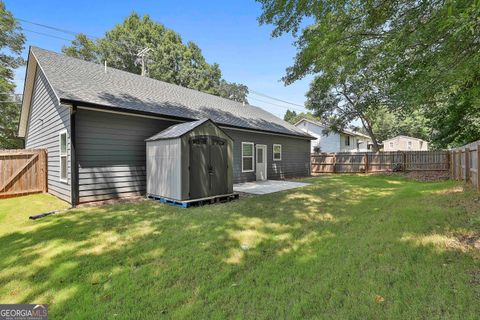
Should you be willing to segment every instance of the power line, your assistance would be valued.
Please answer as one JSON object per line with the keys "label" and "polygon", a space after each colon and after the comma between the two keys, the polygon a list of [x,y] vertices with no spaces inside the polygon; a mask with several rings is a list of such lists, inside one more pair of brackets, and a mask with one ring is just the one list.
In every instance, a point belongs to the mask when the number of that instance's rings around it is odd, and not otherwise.
{"label": "power line", "polygon": [[[269,104],[271,105],[289,110],[290,109],[295,110],[301,112],[305,111],[304,106],[299,104],[280,99],[254,90],[249,90],[251,93],[262,97],[302,108],[302,109],[291,108],[281,105],[259,99],[250,97],[252,99],[260,102]],[[23,22],[60,32],[76,36],[82,32],[78,32],[44,24],[23,19],[17,18],[17,20]],[[62,40],[71,42],[73,40],[51,34],[23,28],[23,30],[29,32],[37,34]],[[84,34],[88,39],[95,40],[99,38],[99,37]]]}
{"label": "power line", "polygon": [[253,100],[264,103],[274,106],[286,109],[287,110],[293,110],[301,112],[305,112],[305,110],[302,110],[297,108],[293,108],[277,104],[263,100],[257,98],[249,97],[248,98],[249,100]]}
{"label": "power line", "polygon": [[281,102],[292,105],[297,106],[302,108],[306,108],[302,105],[287,101],[277,98],[273,97],[263,93],[257,92],[259,91],[249,90],[251,93],[267,98]]}
{"label": "power line", "polygon": [[[68,30],[57,27],[44,24],[27,20],[23,19],[17,18],[17,20],[23,22],[38,26],[45,28],[72,35],[76,36],[79,32]],[[96,39],[100,38],[95,36],[85,34],[88,38]]]}
{"label": "power line", "polygon": [[22,30],[28,32],[37,34],[45,36],[54,38],[71,42],[73,40],[65,38],[54,35],[49,34],[32,30],[24,28],[22,28]]}

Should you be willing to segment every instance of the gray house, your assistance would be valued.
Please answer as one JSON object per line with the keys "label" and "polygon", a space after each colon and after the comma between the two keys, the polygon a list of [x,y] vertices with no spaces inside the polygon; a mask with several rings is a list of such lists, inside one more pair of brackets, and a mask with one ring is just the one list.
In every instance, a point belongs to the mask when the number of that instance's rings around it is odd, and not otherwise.
{"label": "gray house", "polygon": [[233,183],[267,179],[282,179],[290,177],[310,175],[310,135],[261,109],[190,89],[66,56],[32,46],[29,52],[21,116],[19,127],[19,137],[25,137],[25,148],[46,148],[48,152],[48,191],[74,205],[80,203],[122,197],[144,195],[146,190],[146,139],[173,125],[208,118],[221,128],[233,141]]}

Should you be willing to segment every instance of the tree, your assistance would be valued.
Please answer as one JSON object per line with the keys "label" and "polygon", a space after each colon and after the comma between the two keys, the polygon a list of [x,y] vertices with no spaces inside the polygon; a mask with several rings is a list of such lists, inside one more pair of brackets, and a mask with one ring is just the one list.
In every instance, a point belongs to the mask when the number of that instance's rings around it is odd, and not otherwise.
{"label": "tree", "polygon": [[288,109],[285,114],[284,116],[284,120],[290,123],[292,123],[295,118],[297,117],[297,113],[293,110],[292,111]]}
{"label": "tree", "polygon": [[373,128],[379,141],[383,141],[399,135],[405,135],[423,139],[428,141],[431,140],[431,130],[427,118],[418,110],[406,115],[393,112],[385,107],[380,107],[376,113],[372,115],[374,124]]}
{"label": "tree", "polygon": [[305,118],[306,119],[317,121],[320,121],[320,119],[314,116],[312,113],[308,112],[303,112],[297,113],[296,111],[292,110],[287,110],[284,116],[284,120],[292,124],[295,124],[301,120]]}
{"label": "tree", "polygon": [[81,33],[76,36],[75,40],[72,41],[72,45],[69,47],[63,47],[62,50],[66,55],[77,58],[96,63],[100,63],[100,58],[98,49],[96,43],[88,38],[85,34]]}
{"label": "tree", "polygon": [[[264,11],[259,19],[261,23],[272,23],[275,27],[272,36],[278,36],[287,31],[297,37],[296,43],[298,50],[294,65],[288,69],[284,81],[289,84],[309,74],[316,75],[309,93],[310,98],[319,99],[308,104],[319,115],[327,114],[339,126],[343,126],[356,115],[363,123],[371,136],[375,135],[373,117],[379,108],[388,107],[391,111],[407,114],[417,110],[427,117],[434,141],[444,146],[461,143],[479,138],[478,110],[480,75],[480,42],[477,37],[480,32],[480,4],[476,1],[465,0],[451,1],[438,0],[426,1],[405,0],[387,1],[345,1],[325,0],[315,1],[275,0],[260,0]],[[328,102],[331,107],[326,110],[319,102]],[[462,122],[469,123],[471,127],[461,126]],[[466,114],[461,111],[468,110],[475,114]]]}
{"label": "tree", "polygon": [[232,82],[228,82],[222,79],[219,84],[218,91],[219,96],[232,100],[239,102],[248,104],[247,96],[249,92],[248,86],[241,84]]}
{"label": "tree", "polygon": [[132,13],[120,24],[115,25],[113,29],[106,32],[105,36],[94,41],[83,34],[78,34],[70,46],[63,47],[61,51],[70,56],[98,63],[104,61],[112,67],[141,75],[141,65],[138,60],[138,53],[145,48],[150,48],[151,52],[146,57],[148,76],[155,79],[175,84],[242,102],[247,100],[248,88],[244,85],[229,83],[222,79],[219,64],[208,64],[199,47],[194,42],[183,43],[181,36],[177,33],[152,20],[148,15],[140,16],[136,13]]}
{"label": "tree", "polygon": [[25,40],[25,38],[18,23],[13,16],[12,13],[7,10],[3,1],[0,1],[0,98],[0,148],[21,148],[23,145],[22,140],[16,137],[17,128],[20,114],[20,104],[18,100],[13,98],[14,94],[15,85],[13,81],[14,77],[14,69],[25,63],[20,56]]}

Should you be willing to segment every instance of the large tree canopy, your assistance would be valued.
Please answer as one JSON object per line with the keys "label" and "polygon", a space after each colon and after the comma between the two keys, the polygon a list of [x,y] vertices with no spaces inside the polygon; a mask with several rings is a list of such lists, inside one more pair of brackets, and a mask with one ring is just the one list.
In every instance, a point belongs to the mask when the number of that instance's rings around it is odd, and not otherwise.
{"label": "large tree canopy", "polygon": [[308,119],[318,121],[322,120],[316,117],[310,112],[304,113],[306,112],[301,112],[297,113],[296,111],[288,109],[285,114],[284,116],[284,120],[292,124],[296,124],[298,122],[303,119]]}
{"label": "large tree canopy", "polygon": [[20,27],[11,13],[7,10],[3,1],[0,1],[0,149],[5,148],[21,148],[23,144],[21,140],[16,137],[17,128],[20,112],[20,105],[18,100],[14,98],[14,94],[15,85],[13,81],[14,77],[14,69],[18,67],[24,62],[20,56],[24,43],[25,39]]}
{"label": "large tree canopy", "polygon": [[201,91],[217,95],[244,103],[249,90],[245,85],[230,83],[222,79],[219,65],[207,63],[199,47],[193,42],[184,43],[179,34],[150,19],[148,15],[140,16],[133,12],[121,24],[117,24],[113,29],[106,32],[104,37],[93,40],[82,34],[78,34],[70,46],[66,46],[61,50],[67,55],[99,63],[106,61],[109,66],[134,73],[141,74],[141,66],[137,54],[144,48],[152,49],[146,58],[147,73],[149,77]]}
{"label": "large tree canopy", "polygon": [[480,138],[480,5],[478,1],[466,0],[393,0],[389,1],[375,0],[340,1],[332,0],[257,0],[262,4],[263,13],[259,19],[261,23],[272,23],[275,27],[272,35],[277,36],[289,31],[297,37],[298,52],[294,63],[287,71],[284,81],[289,84],[309,74],[315,75],[309,92],[307,106],[337,127],[345,126],[354,118],[360,119],[370,135],[375,138],[375,114],[385,107],[403,116],[417,110],[427,117],[433,142],[438,146],[458,145]]}

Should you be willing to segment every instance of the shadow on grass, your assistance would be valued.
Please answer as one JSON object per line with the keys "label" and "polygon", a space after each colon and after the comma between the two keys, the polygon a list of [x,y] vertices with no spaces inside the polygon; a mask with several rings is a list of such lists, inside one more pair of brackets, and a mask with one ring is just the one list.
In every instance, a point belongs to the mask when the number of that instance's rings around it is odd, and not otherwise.
{"label": "shadow on grass", "polygon": [[[478,314],[478,285],[475,281],[479,253],[473,247],[453,245],[445,239],[453,239],[459,234],[473,234],[478,227],[477,214],[464,193],[448,192],[459,185],[451,182],[423,184],[393,177],[330,176],[307,180],[313,184],[304,188],[242,200],[226,204],[184,210],[148,201],[77,210],[37,221],[34,229],[13,231],[0,237],[0,296],[3,303],[49,303],[53,316],[64,318],[80,317],[99,318],[114,316],[129,318],[143,316],[147,318],[170,317],[242,317],[247,318],[304,317],[422,317],[469,316]],[[381,303],[374,302],[377,295],[386,297]]]}

